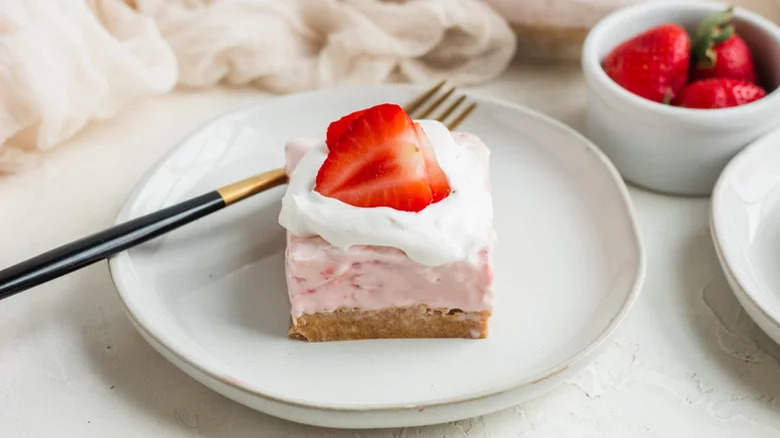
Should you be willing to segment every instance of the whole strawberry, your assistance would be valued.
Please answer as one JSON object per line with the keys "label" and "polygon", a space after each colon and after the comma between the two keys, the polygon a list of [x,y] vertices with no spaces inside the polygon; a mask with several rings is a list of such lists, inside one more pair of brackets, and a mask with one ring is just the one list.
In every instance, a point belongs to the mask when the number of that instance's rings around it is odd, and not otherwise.
{"label": "whole strawberry", "polygon": [[746,104],[766,96],[765,90],[756,84],[731,78],[713,78],[693,82],[683,89],[674,101],[674,105],[690,108],[710,109],[731,107]]}
{"label": "whole strawberry", "polygon": [[750,50],[744,40],[735,33],[734,27],[731,23],[732,17],[732,8],[712,15],[702,21],[694,35],[692,43],[693,61],[691,76],[693,80],[719,77],[724,78],[732,78],[754,83],[757,83],[757,76],[753,58]]}
{"label": "whole strawberry", "polygon": [[661,24],[620,44],[607,55],[602,64],[607,74],[622,87],[638,95],[657,102],[669,103],[685,85],[688,79],[690,42],[688,35],[681,26],[674,24]]}

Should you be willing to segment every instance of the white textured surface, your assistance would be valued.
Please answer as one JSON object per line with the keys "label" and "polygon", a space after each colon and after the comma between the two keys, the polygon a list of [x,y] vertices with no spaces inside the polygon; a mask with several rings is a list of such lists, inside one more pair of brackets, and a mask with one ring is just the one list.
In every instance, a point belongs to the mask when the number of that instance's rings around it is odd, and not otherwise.
{"label": "white textured surface", "polygon": [[[483,417],[430,427],[374,431],[336,431],[298,425],[263,415],[226,399],[195,382],[155,353],[130,325],[102,263],[0,303],[0,436],[19,436],[292,437],[439,437],[443,436],[546,437],[780,437],[780,365],[780,349],[758,330],[736,302],[721,273],[708,232],[708,199],[671,198],[631,188],[647,251],[648,269],[643,293],[611,344],[594,364],[552,393],[518,407]],[[110,121],[97,124],[64,147],[50,153],[39,166],[16,175],[0,177],[2,247],[0,265],[6,265],[110,224],[130,187],[164,151],[201,122],[225,110],[262,97],[254,91],[215,91],[204,93],[181,93],[139,102]],[[518,65],[480,91],[525,103],[581,129],[585,94],[577,66]]]}

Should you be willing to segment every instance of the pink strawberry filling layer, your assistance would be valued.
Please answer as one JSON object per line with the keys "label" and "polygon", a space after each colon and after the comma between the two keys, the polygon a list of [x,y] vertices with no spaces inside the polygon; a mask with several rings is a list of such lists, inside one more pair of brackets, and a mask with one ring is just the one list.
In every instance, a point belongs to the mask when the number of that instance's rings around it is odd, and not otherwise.
{"label": "pink strawberry filling layer", "polygon": [[[362,245],[355,245],[343,250],[334,247],[319,236],[301,237],[288,233],[285,263],[288,288],[293,318],[320,312],[331,312],[341,307],[369,310],[423,304],[429,307],[473,311],[492,310],[493,292],[492,248],[488,246],[463,260],[438,266],[426,266],[412,260],[397,248]],[[306,152],[319,142],[314,139],[294,139],[287,143],[287,172],[291,172]],[[487,149],[479,139],[471,134],[454,133],[455,140],[475,151],[480,160],[476,165],[487,165]]]}
{"label": "pink strawberry filling layer", "polygon": [[370,310],[389,307],[424,304],[430,307],[476,311],[492,309],[492,293],[491,286],[493,274],[490,259],[490,251],[486,249],[463,261],[434,267],[425,266],[412,261],[401,250],[386,247],[354,246],[344,251],[335,248],[319,237],[302,238],[289,234],[286,256],[286,272],[293,317],[320,312],[330,312],[342,307]]}

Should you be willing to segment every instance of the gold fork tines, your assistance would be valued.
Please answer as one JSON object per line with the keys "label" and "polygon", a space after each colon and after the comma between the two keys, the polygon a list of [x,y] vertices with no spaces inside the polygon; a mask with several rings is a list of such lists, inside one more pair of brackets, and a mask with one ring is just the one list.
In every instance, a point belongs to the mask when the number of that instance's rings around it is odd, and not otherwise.
{"label": "gold fork tines", "polygon": [[[413,118],[422,119],[430,117],[432,113],[446,103],[456,90],[456,87],[451,87],[439,97],[436,97],[438,93],[445,85],[447,81],[443,80],[436,84],[431,88],[427,90],[407,104],[404,108],[407,113]],[[461,95],[445,108],[435,119],[445,124],[451,130],[456,129],[470,114],[476,108],[477,104],[473,102],[467,105],[464,109],[457,113],[451,121],[447,124],[447,119],[456,112],[466,100],[466,95]],[[423,106],[432,99],[436,99],[429,106],[422,110]]]}

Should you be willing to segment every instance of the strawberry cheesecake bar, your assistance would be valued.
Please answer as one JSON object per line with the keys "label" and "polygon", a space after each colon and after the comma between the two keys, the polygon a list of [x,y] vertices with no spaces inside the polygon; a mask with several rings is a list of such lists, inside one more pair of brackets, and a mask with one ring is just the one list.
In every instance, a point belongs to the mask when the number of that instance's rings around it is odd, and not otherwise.
{"label": "strawberry cheesecake bar", "polygon": [[494,237],[488,166],[488,149],[475,135],[451,132],[441,123],[429,120],[414,121],[397,105],[383,104],[347,115],[329,126],[325,140],[296,138],[286,144],[289,185],[283,200],[279,223],[287,229],[285,268],[292,315],[289,336],[308,341],[327,341],[377,338],[485,338],[492,309],[492,252]]}

